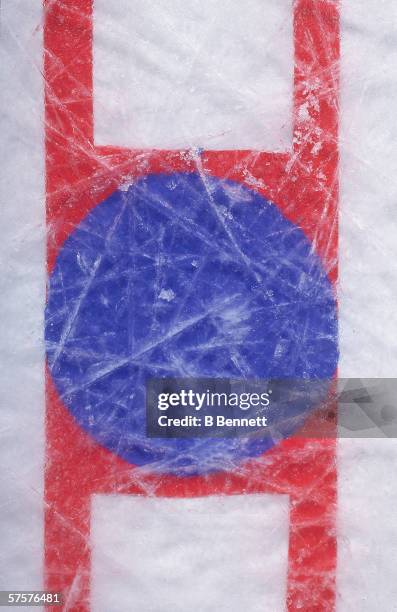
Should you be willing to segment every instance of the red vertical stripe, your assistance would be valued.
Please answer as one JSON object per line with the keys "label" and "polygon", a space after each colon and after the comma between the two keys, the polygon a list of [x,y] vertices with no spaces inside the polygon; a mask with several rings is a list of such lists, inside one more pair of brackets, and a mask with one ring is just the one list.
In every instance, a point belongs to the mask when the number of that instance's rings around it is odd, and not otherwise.
{"label": "red vertical stripe", "polygon": [[[321,612],[334,610],[335,593],[336,539],[335,530],[336,492],[335,441],[293,439],[285,442],[259,459],[247,462],[243,474],[214,474],[205,478],[141,477],[138,470],[93,442],[76,424],[60,400],[47,373],[45,570],[46,588],[64,592],[68,610],[88,611],[90,580],[90,498],[93,493],[127,493],[145,495],[148,490],[160,496],[196,496],[213,494],[280,493],[290,495],[290,532],[287,606],[289,611]],[[295,73],[294,80],[294,138],[291,153],[281,154],[247,151],[207,151],[202,154],[203,167],[208,173],[241,181],[275,202],[289,219],[300,226],[314,244],[334,281],[337,276],[338,116],[339,8],[336,0],[296,0],[294,8]],[[96,147],[93,140],[92,31],[92,0],[48,0],[45,4],[45,44],[46,174],[48,238],[47,257],[49,272],[63,242],[88,211],[110,194],[120,183],[151,172],[195,171],[194,158],[174,151],[129,150],[115,147]]]}

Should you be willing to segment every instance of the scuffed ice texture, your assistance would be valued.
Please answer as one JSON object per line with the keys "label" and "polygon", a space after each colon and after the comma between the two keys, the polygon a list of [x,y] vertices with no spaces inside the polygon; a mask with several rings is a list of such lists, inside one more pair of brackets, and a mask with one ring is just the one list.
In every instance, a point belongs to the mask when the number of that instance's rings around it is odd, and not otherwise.
{"label": "scuffed ice texture", "polygon": [[2,0],[0,11],[0,223],[0,511],[0,589],[41,589],[43,542],[44,386],[43,361],[45,357],[43,330],[45,298],[45,226],[42,59],[42,9],[40,0]]}
{"label": "scuffed ice texture", "polygon": [[[294,66],[287,61],[284,31],[278,28],[269,35],[275,47],[268,55],[258,42],[258,25],[238,34],[230,44],[229,23],[239,13],[240,1],[205,3],[206,11],[196,1],[159,3],[159,12],[150,11],[143,22],[148,49],[138,68],[150,74],[144,108],[154,109],[159,99],[152,93],[165,73],[164,106],[169,111],[167,93],[179,92],[183,84],[189,94],[185,100],[192,100],[189,78],[180,80],[180,73],[170,65],[174,56],[169,51],[180,44],[180,55],[191,54],[185,36],[175,36],[174,23],[183,20],[194,41],[196,29],[188,20],[197,19],[197,31],[209,32],[196,45],[192,73],[199,76],[193,102],[182,104],[179,111],[155,113],[156,139],[130,143],[130,134],[120,140],[124,122],[110,121],[113,138],[101,135],[101,120],[106,117],[97,97],[98,56],[96,46],[100,15],[91,20],[90,2],[72,6],[59,2],[47,5],[45,70],[46,86],[48,269],[56,280],[58,266],[83,225],[112,209],[113,197],[129,202],[119,224],[114,221],[114,253],[125,253],[131,223],[125,221],[137,209],[146,221],[142,233],[154,233],[149,255],[167,254],[165,237],[169,226],[183,249],[191,240],[185,232],[194,219],[200,254],[186,250],[184,265],[173,263],[174,284],[168,279],[155,295],[149,294],[154,283],[141,282],[142,305],[121,298],[107,317],[117,327],[118,313],[133,311],[134,333],[120,358],[150,357],[150,366],[212,368],[215,375],[245,367],[241,357],[247,357],[248,371],[320,375],[335,367],[335,299],[329,287],[337,279],[337,118],[338,101],[338,16],[335,0],[270,1],[266,15],[291,8],[295,46]],[[142,495],[150,497],[212,497],[248,494],[287,495],[290,499],[288,570],[285,577],[286,606],[307,611],[334,608],[335,553],[335,442],[285,440],[260,456],[232,464],[225,448],[213,458],[208,446],[187,461],[206,471],[199,475],[179,477],[172,463],[155,458],[161,469],[131,465],[134,457],[116,453],[131,448],[131,422],[139,413],[128,397],[100,418],[83,409],[104,390],[107,396],[113,374],[127,380],[125,366],[84,391],[79,384],[68,396],[67,386],[93,366],[92,375],[102,371],[101,358],[86,367],[71,362],[70,377],[63,372],[62,312],[69,319],[64,336],[67,339],[80,301],[70,298],[74,304],[68,314],[59,291],[60,311],[54,313],[54,337],[50,346],[50,369],[47,377],[46,583],[51,589],[64,589],[68,607],[86,609],[91,601],[92,498],[98,492],[106,495]],[[244,115],[250,122],[258,90],[252,86],[252,69],[237,70],[240,81],[232,77],[220,85],[212,51],[221,51],[225,73],[231,52],[243,44],[238,55],[263,76],[262,62],[269,62],[283,85],[289,83],[291,113],[280,128],[280,140],[263,138],[268,124],[265,120],[257,132],[236,121]],[[175,334],[164,313],[173,318],[182,297],[181,321],[186,325],[192,318],[185,310],[183,296],[193,274],[192,255],[201,255],[207,251],[215,264],[208,294],[196,285],[197,329],[186,328]],[[141,201],[133,191],[155,177],[189,175],[196,189],[168,187],[162,201],[170,204],[166,221],[145,191]],[[101,266],[101,250],[86,261],[82,250],[105,232],[86,232],[85,239],[70,250],[82,291],[92,294],[86,278]],[[138,49],[115,38],[116,54],[109,54],[109,79],[118,73],[126,55],[141,56],[141,21],[126,11],[126,35],[139,41]],[[269,93],[256,102],[260,118],[286,108],[278,102],[277,80],[268,79]],[[204,341],[228,341],[215,356],[210,349],[208,359],[193,351],[201,328]],[[84,313],[89,335],[97,338],[102,316],[95,318],[93,307]],[[122,118],[129,115],[120,89],[107,96]],[[255,14],[262,15],[263,0],[250,1],[241,20],[245,25]],[[84,421],[102,435],[114,436],[107,448],[77,423]],[[226,105],[237,97],[244,100],[230,126]],[[249,342],[270,339],[269,355],[253,350]],[[214,117],[228,118],[212,142]],[[118,412],[124,425],[122,437],[110,421]],[[129,77],[129,67],[123,85],[133,94],[138,83]],[[83,391],[77,419],[72,393]],[[171,212],[180,208],[186,221],[176,224]],[[169,594],[176,601],[183,600],[189,588]],[[276,327],[288,348],[270,338]],[[186,122],[198,107],[204,111],[198,121]],[[255,194],[249,207],[235,196]],[[209,538],[209,552],[216,556],[215,535]],[[293,125],[293,136],[285,148],[284,137]],[[162,37],[152,36],[158,25],[164,23]],[[201,207],[191,194],[205,194]],[[214,585],[225,570],[216,566]],[[230,297],[234,313],[232,317],[225,306]],[[274,215],[285,219],[281,226],[274,225]],[[267,260],[269,244],[277,256]],[[128,122],[133,134],[137,114]],[[241,312],[239,323],[235,322],[236,304]],[[142,268],[142,255],[137,257],[137,272]],[[235,346],[240,364],[232,363]],[[254,150],[244,148],[256,137]],[[216,103],[214,113],[204,102]],[[277,47],[281,62],[273,61]],[[151,240],[137,242],[146,249]],[[225,7],[224,18],[219,19],[220,7]],[[219,252],[226,253],[225,261],[219,261]],[[175,559],[181,559],[174,541]],[[162,15],[175,11],[171,20]],[[187,142],[189,150],[177,149]]]}
{"label": "scuffed ice texture", "polygon": [[341,305],[341,376],[397,377],[397,311],[396,307],[397,249],[396,231],[397,223],[397,124],[393,112],[397,99],[397,44],[396,39],[397,5],[388,1],[377,4],[375,0],[370,0],[366,5],[371,13],[377,15],[376,23],[372,21],[357,1],[345,3],[343,15],[344,35],[342,39],[342,56],[343,62],[341,99],[343,112],[341,116],[341,178],[342,196],[340,220],[340,286],[339,290]]}
{"label": "scuffed ice texture", "polygon": [[264,4],[259,0],[244,0],[244,11],[240,3],[227,0],[159,0],[149,3],[145,0],[96,0],[94,28],[94,90],[95,142],[99,145],[115,145],[134,148],[181,149],[195,147],[210,149],[247,149],[285,151],[291,149],[292,133],[293,24],[292,0],[273,0]]}
{"label": "scuffed ice texture", "polygon": [[[304,233],[284,218],[277,207],[238,183],[194,174],[151,175],[117,192],[92,211],[67,240],[59,255],[49,283],[46,334],[50,370],[61,397],[81,426],[113,452],[135,464],[151,464],[156,471],[189,474],[236,468],[244,457],[260,455],[274,444],[271,434],[228,440],[159,440],[146,438],[145,385],[150,378],[161,377],[258,379],[279,378],[325,378],[333,376],[337,361],[337,333],[335,292]],[[278,438],[286,436],[302,422],[301,414],[308,409],[301,400],[283,410],[272,403],[270,424],[279,428]]]}
{"label": "scuffed ice texture", "polygon": [[[93,565],[94,569],[93,604],[95,612],[114,612],[131,609],[131,592],[134,592],[135,610],[160,610],[164,612],[182,612],[197,610],[201,612],[275,612],[284,608],[288,551],[289,500],[287,496],[277,495],[214,496],[191,499],[170,499],[147,497],[98,495],[93,498],[92,508],[94,531]],[[178,571],[169,571],[176,566]],[[184,594],[176,598],[175,593]],[[262,563],[265,557],[269,563]]]}
{"label": "scuffed ice texture", "polygon": [[[395,113],[397,102],[397,3],[353,0],[342,2],[342,35],[341,146],[340,273],[339,293],[340,313],[340,376],[397,377],[397,125]],[[397,609],[397,582],[395,576],[397,553],[397,524],[395,514],[397,499],[396,469],[397,463],[397,440],[340,440],[338,458],[339,474],[339,515],[338,612],[383,610],[393,612]]]}
{"label": "scuffed ice texture", "polygon": [[[42,91],[42,0],[3,0],[1,10],[2,45],[1,78],[2,127],[1,238],[1,331],[0,338],[2,427],[0,431],[1,479],[0,524],[0,588],[41,588],[42,575],[42,480],[44,421],[42,370],[44,351],[40,338],[43,329],[45,246],[42,231],[44,212],[43,126]],[[339,301],[341,356],[340,376],[395,376],[397,371],[397,334],[396,225],[397,157],[395,132],[397,32],[396,4],[391,0],[342,0],[341,192],[339,258]],[[394,475],[397,455],[395,441],[341,441],[338,449],[338,561],[336,609],[340,612],[394,612],[397,598],[395,574],[397,543],[395,512],[397,492]],[[70,129],[67,118],[86,104],[88,87],[78,64],[84,50],[72,40],[72,58],[64,62],[47,50],[45,56],[52,66],[46,77],[49,99],[58,105],[48,133],[48,144],[63,152],[69,148],[82,154],[83,161],[59,155],[48,196],[58,203],[68,233],[74,229],[67,212],[90,189],[100,192],[109,166],[114,165],[123,181],[131,182],[116,155],[99,153],[83,133],[87,119],[75,121]],[[67,597],[66,611],[88,609],[82,585],[88,577],[87,566],[93,537],[82,492],[83,480],[61,500],[47,497],[45,508],[57,517],[56,532],[63,535],[63,549],[53,546],[50,567],[55,584],[63,583]],[[303,512],[289,536],[292,544],[298,541],[300,564],[327,539],[323,532],[309,542],[306,529],[309,524],[333,534],[325,516],[316,514],[324,500],[319,493],[321,481],[311,478],[318,456],[314,444],[297,453],[287,474],[308,478],[313,491],[311,511]],[[319,92],[318,78],[321,73],[309,52],[302,64],[313,66],[298,116],[301,123],[293,145],[309,142],[314,155],[329,146],[328,132],[311,130],[310,119],[318,110],[317,101],[326,99],[336,83]],[[327,201],[330,185],[326,181],[320,164],[311,165],[300,149],[280,176],[280,184],[303,173],[306,178],[315,174],[322,201]],[[321,554],[313,556],[318,565],[304,576],[310,587],[297,593],[295,609],[306,612],[307,592],[315,593],[316,612],[321,609]],[[103,543],[124,542],[124,531],[131,523],[128,508],[108,521],[102,517]],[[136,473],[127,483],[149,498],[161,490],[162,477],[148,483]],[[122,584],[128,589],[131,559],[126,555],[112,566]],[[255,164],[247,168],[244,180],[258,191],[267,186]],[[54,487],[75,484],[73,469],[63,465],[53,478]],[[227,551],[213,572],[216,584],[235,562]],[[105,478],[93,471],[97,483],[111,492],[122,489],[111,471]],[[66,10],[62,19],[52,23],[55,31],[72,33],[70,21],[77,11]],[[286,587],[286,572],[266,585],[271,598]],[[332,241],[333,226],[327,225],[328,237],[320,230],[316,242],[325,252]],[[179,544],[170,534],[169,554],[177,570],[180,557]],[[162,304],[172,304],[175,291],[167,286],[159,295]],[[278,531],[268,536],[279,559],[282,537]],[[99,574],[108,568],[116,553],[113,549],[97,567]],[[49,229],[49,247],[56,243],[59,226],[54,222]],[[263,575],[271,575],[272,555],[262,557]],[[112,145],[106,134],[109,124],[97,127],[102,144]],[[287,83],[292,71],[282,56],[282,81]],[[210,551],[219,533],[208,531],[206,550]],[[70,0],[52,0],[47,7],[70,7]],[[58,82],[66,83],[67,95],[60,105]],[[176,601],[190,593],[188,583],[175,594]],[[89,20],[83,17],[77,40],[82,40]],[[238,94],[249,100],[253,92],[241,84]],[[147,154],[140,154],[140,171],[150,166]],[[249,37],[241,43],[241,54],[248,57]],[[142,542],[142,560],[149,571],[153,552],[145,558]],[[293,568],[292,586],[299,585],[299,568]],[[114,611],[131,610],[131,606],[114,602]],[[248,486],[260,488],[259,480],[250,476]],[[72,445],[60,435],[53,445]],[[257,3],[277,8],[278,0]],[[241,159],[227,172],[240,171]],[[161,137],[170,130],[167,122],[161,127]],[[248,474],[243,466],[237,474],[241,479]],[[117,39],[110,50],[117,59]],[[289,490],[292,495],[299,490],[292,481]],[[336,262],[327,260],[327,271],[332,270]],[[290,502],[291,518],[298,505]],[[330,474],[325,469],[319,472],[324,480]],[[256,154],[246,157],[247,164],[256,159]],[[277,61],[277,45],[270,59]],[[273,185],[271,198],[277,201],[276,190]],[[287,480],[281,464],[276,469]],[[282,145],[289,128],[287,118]],[[118,66],[104,64],[110,72]],[[62,172],[74,185],[64,182]],[[230,528],[238,531],[238,520]],[[270,604],[269,612],[275,612],[276,606]],[[230,492],[230,480],[223,489]],[[108,102],[117,107],[117,98]],[[210,502],[204,510],[213,511]]]}

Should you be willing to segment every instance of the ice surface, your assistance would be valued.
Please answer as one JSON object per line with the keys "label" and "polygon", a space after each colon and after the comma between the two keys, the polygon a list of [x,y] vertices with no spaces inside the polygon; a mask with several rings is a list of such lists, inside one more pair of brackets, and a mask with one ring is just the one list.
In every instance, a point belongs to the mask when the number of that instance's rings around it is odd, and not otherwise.
{"label": "ice surface", "polygon": [[1,589],[36,589],[42,586],[43,528],[44,391],[43,361],[44,357],[43,329],[45,296],[45,225],[42,64],[42,14],[40,1],[3,1],[1,5],[0,110],[1,133],[0,154],[1,173],[0,186],[1,235],[0,244],[0,413],[0,579]]}
{"label": "ice surface", "polygon": [[285,576],[287,569],[289,509],[288,497],[280,495],[213,496],[190,499],[169,499],[126,496],[97,496],[93,496],[93,612],[117,612],[130,609],[157,612],[185,612],[190,609],[205,612],[240,612],[245,609],[254,612],[280,612],[284,610],[285,594]]}
{"label": "ice surface", "polygon": [[95,142],[99,145],[115,145],[136,148],[181,149],[193,146],[209,149],[227,149],[290,150],[292,143],[292,89],[293,71],[292,0],[272,0],[264,6],[262,0],[245,0],[243,11],[239,2],[227,0],[157,0],[149,3],[144,0],[96,0],[94,7],[94,40]]}
{"label": "ice surface", "polygon": [[[341,376],[395,377],[397,372],[397,311],[395,307],[397,263],[396,223],[397,219],[397,123],[394,116],[394,109],[397,102],[397,81],[396,76],[397,48],[396,36],[397,6],[391,2],[378,3],[370,0],[364,6],[358,1],[345,2],[342,15],[341,132],[340,277],[339,297],[341,305]],[[371,20],[367,14],[376,15],[376,20]]]}
{"label": "ice surface", "polygon": [[[397,317],[396,313],[397,281],[396,267],[397,255],[397,139],[395,113],[397,101],[397,8],[396,3],[354,0],[342,2],[341,146],[340,263],[339,301],[340,305],[340,375],[344,377],[397,377]],[[344,439],[339,441],[339,516],[338,611],[359,610],[363,612],[378,610],[393,611],[396,605],[395,567],[397,552],[397,526],[394,509],[396,505],[397,487],[395,473],[397,462],[397,440],[354,440]]]}
{"label": "ice surface", "polygon": [[[42,584],[43,532],[42,500],[44,416],[43,364],[43,313],[45,293],[44,182],[42,71],[42,19],[41,0],[5,0],[1,8],[2,47],[1,78],[2,116],[1,181],[1,337],[0,341],[2,425],[1,429],[0,588],[40,588]],[[397,39],[395,2],[342,0],[341,146],[340,267],[339,295],[340,315],[341,376],[393,376],[397,373],[396,270],[396,222],[397,158],[395,130]],[[338,468],[339,473],[337,607],[338,611],[393,612],[396,600],[395,571],[397,529],[394,514],[397,492],[394,474],[397,461],[396,441],[345,440],[339,441]],[[130,90],[118,83],[120,97],[113,101],[106,79],[99,83],[97,71],[96,136],[100,144],[132,145],[132,118],[128,114]],[[183,107],[185,130],[171,137],[156,123],[150,124],[139,145],[175,147],[192,140],[197,125]],[[120,77],[120,65],[117,61],[118,37],[105,50],[101,20],[97,21],[97,61]],[[279,94],[290,80],[290,52],[283,36],[279,54],[277,48],[261,60],[271,72],[274,63],[286,70]],[[231,132],[218,123],[222,113],[215,114],[218,143],[231,147],[257,144],[241,122],[235,133],[242,137],[234,146]],[[284,123],[286,95],[280,108],[274,149],[284,148],[290,128],[288,116]],[[240,88],[255,105],[262,90],[248,88],[242,79],[244,67],[235,76]],[[104,542],[117,532],[114,518],[102,516]],[[114,20],[117,2],[98,3],[99,10],[112,12],[108,19]],[[277,581],[268,588],[269,597],[277,596],[287,584]],[[261,19],[250,24],[250,13],[243,16],[256,34],[252,43],[257,42]],[[272,534],[275,550],[284,543],[285,532]],[[161,295],[164,306],[173,302],[168,284]],[[116,135],[111,126],[115,110],[122,126]],[[213,126],[207,123],[203,145],[212,148],[208,138]],[[303,122],[310,109],[303,105],[298,116]],[[271,146],[267,139],[258,138],[258,148]],[[69,66],[59,66],[58,73],[68,75]],[[324,145],[321,140],[313,144],[315,154]],[[238,36],[242,27],[233,23],[233,30]],[[234,565],[226,556],[224,570]],[[153,105],[160,103],[160,96],[153,98]],[[251,47],[251,39],[240,44]],[[125,116],[118,112],[127,105]],[[83,510],[76,504],[77,517]],[[141,3],[131,3],[137,11]],[[76,609],[73,601],[66,609]],[[272,9],[278,4],[266,2]],[[208,83],[213,87],[213,73]]]}

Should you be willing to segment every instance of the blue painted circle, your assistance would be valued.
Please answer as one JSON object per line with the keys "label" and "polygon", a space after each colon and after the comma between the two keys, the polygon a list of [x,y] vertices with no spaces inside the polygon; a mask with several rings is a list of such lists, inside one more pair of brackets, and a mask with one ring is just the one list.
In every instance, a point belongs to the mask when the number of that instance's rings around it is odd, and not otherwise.
{"label": "blue painted circle", "polygon": [[[145,381],[151,377],[195,377],[247,379],[296,377],[301,378],[326,378],[333,375],[337,360],[337,324],[334,292],[319,259],[302,231],[284,217],[276,206],[248,188],[230,181],[200,176],[194,173],[176,173],[169,175],[148,175],[126,189],[118,190],[89,213],[64,243],[49,280],[46,314],[46,344],[49,367],[59,395],[80,426],[102,445],[129,462],[161,472],[188,475],[232,468],[245,458],[260,455],[275,444],[271,437],[226,439],[150,439],[145,436]],[[293,417],[299,415],[303,407],[291,408]]]}

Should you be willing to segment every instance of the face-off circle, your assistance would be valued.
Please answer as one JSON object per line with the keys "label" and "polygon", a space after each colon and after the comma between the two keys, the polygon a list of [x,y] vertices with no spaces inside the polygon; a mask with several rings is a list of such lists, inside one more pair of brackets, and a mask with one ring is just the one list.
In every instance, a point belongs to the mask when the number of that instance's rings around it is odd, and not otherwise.
{"label": "face-off circle", "polygon": [[[99,443],[128,462],[161,472],[188,475],[232,468],[243,459],[259,455],[274,445],[272,437],[211,439],[147,439],[145,432],[145,384],[148,379],[158,377],[258,379],[279,378],[329,378],[334,374],[337,360],[337,328],[334,290],[311,244],[302,231],[284,217],[276,206],[241,184],[190,173],[170,174],[149,175],[124,190],[117,191],[91,211],[64,243],[50,277],[46,313],[46,342],[49,367],[59,395],[79,425]],[[291,406],[291,417],[298,416],[303,407]]]}

